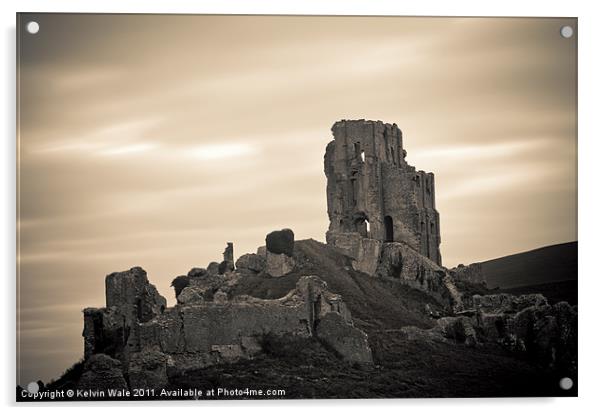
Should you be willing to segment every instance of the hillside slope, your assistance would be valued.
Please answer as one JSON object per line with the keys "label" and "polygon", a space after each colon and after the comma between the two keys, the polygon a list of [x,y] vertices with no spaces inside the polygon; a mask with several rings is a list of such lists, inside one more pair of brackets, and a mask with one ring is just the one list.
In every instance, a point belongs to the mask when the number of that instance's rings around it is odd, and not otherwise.
{"label": "hillside slope", "polygon": [[482,269],[489,288],[510,288],[546,284],[563,281],[577,280],[577,254],[578,244],[576,241],[544,247],[537,249],[482,262]]}
{"label": "hillside slope", "polygon": [[295,272],[280,278],[244,277],[235,289],[233,295],[245,294],[260,298],[280,298],[293,289],[299,277],[306,275],[316,275],[325,281],[332,292],[340,294],[350,310],[357,326],[364,330],[383,329],[397,329],[409,325],[421,328],[431,328],[433,324],[426,311],[426,303],[434,311],[443,313],[443,307],[432,297],[418,290],[410,288],[394,280],[378,279],[352,269],[350,259],[331,246],[310,239],[295,242],[294,255],[297,265]]}

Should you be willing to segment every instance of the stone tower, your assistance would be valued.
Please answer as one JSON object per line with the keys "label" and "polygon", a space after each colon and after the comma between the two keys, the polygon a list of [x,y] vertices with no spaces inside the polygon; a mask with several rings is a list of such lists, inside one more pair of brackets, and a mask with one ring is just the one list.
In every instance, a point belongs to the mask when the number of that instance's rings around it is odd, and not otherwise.
{"label": "stone tower", "polygon": [[439,214],[435,208],[434,174],[416,170],[405,161],[406,153],[403,148],[402,133],[396,124],[389,124],[378,121],[356,120],[344,120],[335,123],[332,128],[334,139],[326,146],[325,161],[325,173],[327,177],[327,199],[330,224],[326,237],[328,243],[343,248],[349,248],[350,241],[359,234],[362,238],[383,242],[403,242],[441,266]]}

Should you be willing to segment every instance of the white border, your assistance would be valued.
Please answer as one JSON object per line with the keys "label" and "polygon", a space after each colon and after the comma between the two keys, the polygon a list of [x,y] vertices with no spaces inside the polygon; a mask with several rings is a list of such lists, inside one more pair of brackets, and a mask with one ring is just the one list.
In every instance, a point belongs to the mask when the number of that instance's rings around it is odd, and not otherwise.
{"label": "white border", "polygon": [[[3,31],[2,100],[2,124],[4,128],[0,164],[2,201],[0,205],[3,234],[0,253],[3,266],[4,334],[0,343],[4,362],[0,386],[3,404],[14,407],[15,363],[15,151],[15,15],[16,11],[45,12],[199,13],[254,14],[438,15],[485,16],[564,16],[579,18],[579,272],[580,276],[579,303],[579,373],[580,399],[464,399],[343,401],[227,402],[191,404],[145,403],[145,410],[163,413],[191,409],[195,411],[216,411],[231,413],[246,413],[284,412],[292,414],[320,411],[358,413],[372,411],[398,413],[453,413],[506,414],[510,411],[531,412],[543,410],[550,414],[589,413],[599,411],[599,390],[601,334],[599,298],[602,292],[597,237],[601,232],[598,214],[601,210],[599,188],[601,148],[600,109],[597,103],[602,94],[600,83],[602,68],[600,56],[602,34],[600,13],[595,1],[557,1],[533,2],[508,0],[495,3],[483,1],[430,1],[396,2],[381,0],[351,0],[243,1],[198,1],[166,0],[161,2],[113,0],[96,1],[56,0],[51,1],[35,0],[6,1],[0,2]],[[83,411],[78,406],[53,404],[50,408],[28,405],[24,411]],[[86,411],[105,413],[108,406],[140,406],[140,403],[114,404],[86,404]]]}

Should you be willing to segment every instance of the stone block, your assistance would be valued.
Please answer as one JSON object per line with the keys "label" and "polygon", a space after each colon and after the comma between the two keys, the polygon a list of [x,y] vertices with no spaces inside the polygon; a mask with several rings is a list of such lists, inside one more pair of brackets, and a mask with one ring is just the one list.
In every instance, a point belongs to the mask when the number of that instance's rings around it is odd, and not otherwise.
{"label": "stone block", "polygon": [[284,254],[290,257],[294,256],[293,255],[294,249],[294,232],[290,229],[283,229],[278,231],[274,231],[266,235],[266,247],[268,251],[274,254]]}
{"label": "stone block", "polygon": [[266,260],[266,272],[272,277],[280,277],[285,275],[291,272],[294,268],[295,264],[295,260],[291,257],[283,253],[281,254],[275,254],[269,251],[268,250]]}
{"label": "stone block", "polygon": [[240,271],[249,271],[253,273],[259,273],[265,270],[266,264],[266,258],[256,254],[245,254],[240,257],[236,262],[236,269]]}
{"label": "stone block", "polygon": [[340,354],[343,359],[350,362],[364,364],[373,364],[372,353],[368,341],[368,336],[362,331],[347,323],[341,315],[337,313],[326,313],[318,322],[316,332],[317,337],[321,339]]}

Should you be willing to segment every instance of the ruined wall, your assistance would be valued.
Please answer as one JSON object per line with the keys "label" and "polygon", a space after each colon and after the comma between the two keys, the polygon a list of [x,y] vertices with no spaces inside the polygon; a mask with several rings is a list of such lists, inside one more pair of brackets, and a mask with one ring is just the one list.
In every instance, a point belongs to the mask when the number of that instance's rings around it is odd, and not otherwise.
{"label": "ruined wall", "polygon": [[439,215],[435,208],[434,174],[416,170],[406,162],[401,132],[395,124],[386,124],[379,121],[345,120],[334,124],[332,129],[334,140],[327,145],[325,157],[325,173],[327,177],[327,197],[330,225],[327,234],[327,242],[336,245],[336,233],[356,232],[365,237],[385,242],[406,242],[417,251],[439,264],[441,260],[439,249],[440,239]]}
{"label": "ruined wall", "polygon": [[395,278],[403,284],[427,293],[440,301],[444,305],[449,307],[451,312],[459,312],[463,310],[464,306],[461,293],[454,284],[453,279],[447,269],[438,265],[424,256],[419,254],[405,243],[385,243],[382,248],[375,274],[378,277]]}
{"label": "ruined wall", "polygon": [[127,361],[131,353],[139,349],[139,322],[149,321],[163,312],[166,306],[166,299],[159,294],[154,285],[150,284],[145,271],[139,267],[134,267],[127,271],[113,273],[107,276],[105,280],[106,308],[84,308],[84,354],[86,358],[93,354],[108,351],[110,355],[121,360]]}
{"label": "ruined wall", "polygon": [[[89,308],[84,310],[84,344],[86,361],[101,354],[121,361],[124,375],[131,387],[157,387],[167,381],[167,373],[172,370],[196,369],[223,362],[228,362],[251,357],[261,350],[260,342],[263,335],[268,334],[319,338],[336,350],[344,359],[359,363],[372,363],[372,357],[366,334],[353,326],[351,316],[341,297],[328,291],[326,283],[314,276],[302,276],[297,283],[296,288],[280,299],[266,300],[242,295],[229,300],[225,290],[239,278],[234,272],[222,276],[223,288],[216,288],[214,283],[219,277],[207,275],[182,290],[176,306],[165,309],[165,300],[148,281],[142,268],[134,268],[128,271],[109,275],[106,280],[107,308]],[[150,386],[147,379],[155,379]]]}
{"label": "ruined wall", "polygon": [[455,279],[461,281],[466,281],[471,283],[478,284],[486,285],[486,280],[482,270],[482,263],[474,263],[467,266],[461,264],[454,268],[450,269],[450,272]]}

